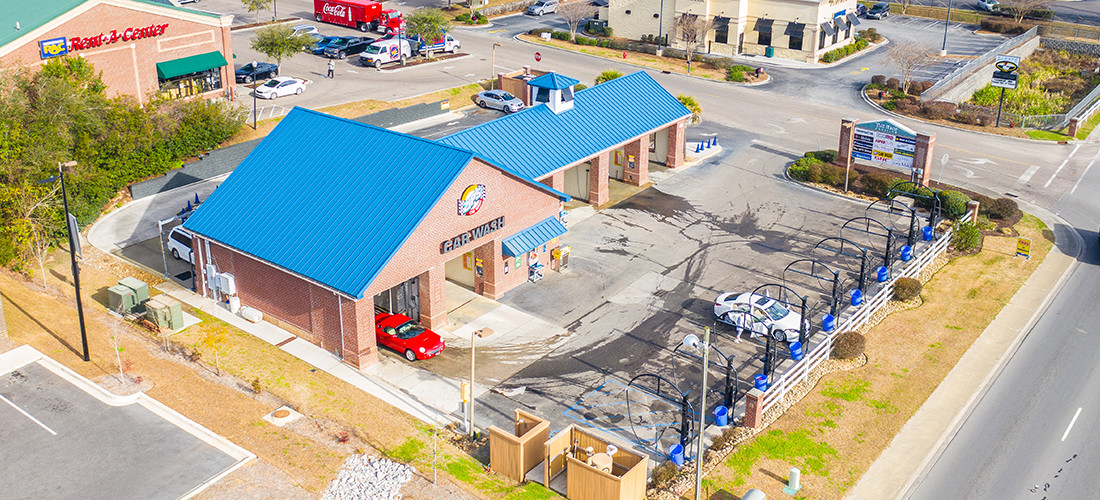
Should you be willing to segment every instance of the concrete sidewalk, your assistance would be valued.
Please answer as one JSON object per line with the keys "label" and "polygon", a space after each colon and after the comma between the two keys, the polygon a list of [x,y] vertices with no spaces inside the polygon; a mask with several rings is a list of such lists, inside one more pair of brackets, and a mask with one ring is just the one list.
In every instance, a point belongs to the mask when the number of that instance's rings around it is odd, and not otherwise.
{"label": "concrete sidewalk", "polygon": [[[926,470],[967,415],[978,397],[983,393],[1071,273],[1077,263],[1077,256],[1064,253],[1056,244],[1036,270],[966,352],[933,393],[909,420],[845,498],[876,500],[903,498]],[[1075,237],[1078,251],[1082,246],[1080,236],[1072,230]]]}

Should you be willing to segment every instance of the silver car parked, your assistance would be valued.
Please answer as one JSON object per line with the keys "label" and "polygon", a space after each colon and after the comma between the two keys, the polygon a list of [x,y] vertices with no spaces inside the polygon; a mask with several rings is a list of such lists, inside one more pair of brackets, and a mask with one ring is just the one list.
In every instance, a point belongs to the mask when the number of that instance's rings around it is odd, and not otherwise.
{"label": "silver car parked", "polygon": [[522,100],[503,90],[492,90],[480,92],[476,95],[475,101],[479,107],[486,108],[500,109],[507,113],[515,112],[523,109],[525,106]]}
{"label": "silver car parked", "polygon": [[540,16],[546,14],[555,12],[556,8],[558,5],[558,0],[539,0],[528,8],[526,13],[531,15]]}

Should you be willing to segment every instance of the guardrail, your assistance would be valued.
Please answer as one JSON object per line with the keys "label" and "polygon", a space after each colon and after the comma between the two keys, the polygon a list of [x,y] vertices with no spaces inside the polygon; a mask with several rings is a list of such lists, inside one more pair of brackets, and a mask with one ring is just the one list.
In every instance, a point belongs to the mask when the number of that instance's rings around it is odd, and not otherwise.
{"label": "guardrail", "polygon": [[1026,32],[1006,41],[996,47],[979,56],[965,65],[959,67],[921,94],[921,100],[929,102],[937,100],[944,94],[956,85],[960,83],[982,67],[991,63],[995,60],[996,55],[1006,53],[1029,40],[1033,37],[1038,36],[1038,27],[1034,26]]}
{"label": "guardrail", "polygon": [[[927,249],[921,253],[862,306],[858,308],[845,319],[840,322],[838,327],[810,350],[801,360],[796,362],[770,385],[764,395],[761,405],[761,413],[765,412],[783,400],[789,390],[806,379],[812,371],[830,356],[834,339],[839,333],[853,330],[867,323],[874,314],[892,298],[894,284],[899,277],[917,277],[922,270],[947,249],[955,229],[956,224]],[[973,214],[969,213],[959,219],[958,224],[969,221]]]}

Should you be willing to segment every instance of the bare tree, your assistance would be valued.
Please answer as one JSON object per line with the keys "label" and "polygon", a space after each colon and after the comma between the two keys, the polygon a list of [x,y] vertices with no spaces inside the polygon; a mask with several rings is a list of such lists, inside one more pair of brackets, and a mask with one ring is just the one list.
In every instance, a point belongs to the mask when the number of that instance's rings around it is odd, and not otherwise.
{"label": "bare tree", "polygon": [[[109,340],[116,355],[116,360],[119,370],[119,382],[125,384],[126,380],[123,365],[120,354],[122,350],[121,343],[121,338],[125,326],[121,319],[112,317],[108,319],[109,332]],[[119,307],[116,311],[120,316],[124,314],[124,309],[121,303]]]}
{"label": "bare tree", "polygon": [[709,32],[713,29],[713,19],[695,14],[685,13],[679,16],[676,20],[675,27],[679,34],[680,39],[685,43],[685,54],[688,72],[691,72],[691,65],[694,54],[699,45],[705,42]]}
{"label": "bare tree", "polygon": [[1030,12],[1049,9],[1053,0],[1003,0],[998,5],[1000,9],[1010,12],[1016,23],[1021,23],[1026,15]]}
{"label": "bare tree", "polygon": [[567,2],[563,2],[556,8],[555,12],[566,21],[569,29],[570,37],[571,42],[574,38],[580,22],[594,13],[595,9],[588,0],[572,0]]}
{"label": "bare tree", "polygon": [[913,75],[936,62],[934,54],[936,49],[930,45],[914,41],[902,41],[891,44],[886,56],[888,63],[896,67],[900,70],[902,78],[902,91],[907,93],[912,83]]}

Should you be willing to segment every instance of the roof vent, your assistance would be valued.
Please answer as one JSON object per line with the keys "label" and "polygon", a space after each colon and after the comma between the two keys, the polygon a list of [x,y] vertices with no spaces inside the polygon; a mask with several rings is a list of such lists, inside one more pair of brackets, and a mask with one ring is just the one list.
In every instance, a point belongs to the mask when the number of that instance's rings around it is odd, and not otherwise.
{"label": "roof vent", "polygon": [[21,26],[19,22],[16,22],[15,25],[16,30],[21,30]]}

